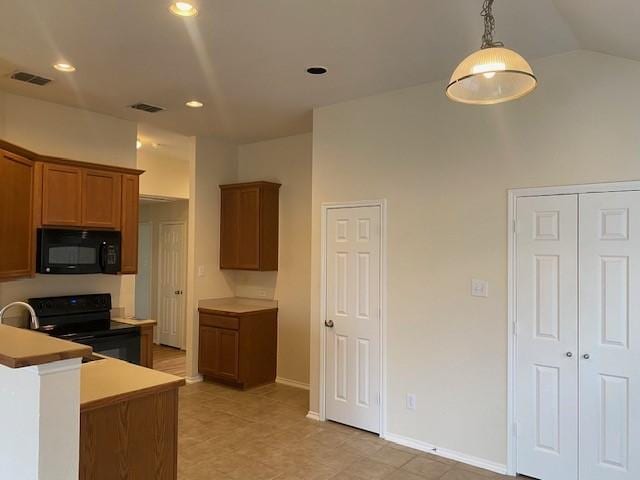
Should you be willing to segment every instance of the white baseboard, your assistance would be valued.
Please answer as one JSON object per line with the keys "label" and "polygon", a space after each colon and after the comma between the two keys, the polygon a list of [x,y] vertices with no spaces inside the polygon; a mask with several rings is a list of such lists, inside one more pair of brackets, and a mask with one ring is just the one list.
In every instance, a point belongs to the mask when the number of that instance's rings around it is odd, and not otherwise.
{"label": "white baseboard", "polygon": [[305,418],[307,418],[311,420],[320,421],[320,418],[318,413],[317,412],[309,411]]}
{"label": "white baseboard", "polygon": [[203,379],[202,375],[198,375],[200,374],[194,376],[185,378],[187,384],[191,384],[198,383],[203,381]]}
{"label": "white baseboard", "polygon": [[285,385],[302,389],[306,390],[310,390],[310,387],[308,383],[305,383],[281,377],[276,377],[276,383],[279,383]]}
{"label": "white baseboard", "polygon": [[437,447],[418,440],[387,432],[384,436],[385,439],[391,442],[421,451],[456,461],[504,475],[507,473],[506,465],[501,464],[465,454]]}

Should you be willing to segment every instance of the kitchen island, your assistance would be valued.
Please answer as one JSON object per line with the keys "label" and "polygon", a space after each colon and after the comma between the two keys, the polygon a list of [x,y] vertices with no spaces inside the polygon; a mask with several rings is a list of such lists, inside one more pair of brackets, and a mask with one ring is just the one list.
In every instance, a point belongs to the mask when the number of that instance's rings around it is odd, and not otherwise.
{"label": "kitchen island", "polygon": [[114,359],[104,358],[83,364],[81,369],[80,398],[80,480],[110,480],[118,478],[137,479],[172,480],[177,478],[177,452],[178,388],[184,384],[184,379]]}
{"label": "kitchen island", "polygon": [[172,480],[177,479],[177,444],[178,388],[184,384],[184,379],[118,360],[92,355],[91,347],[55,338],[33,331],[0,325],[0,420],[5,430],[14,434],[0,437],[0,478],[18,478],[28,480],[41,480],[75,478],[97,480],[114,478]]}

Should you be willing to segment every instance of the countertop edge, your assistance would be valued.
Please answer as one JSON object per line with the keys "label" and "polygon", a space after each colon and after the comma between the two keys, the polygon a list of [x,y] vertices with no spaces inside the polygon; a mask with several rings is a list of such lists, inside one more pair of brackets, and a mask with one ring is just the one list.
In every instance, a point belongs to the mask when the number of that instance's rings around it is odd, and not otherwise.
{"label": "countertop edge", "polygon": [[93,410],[111,406],[116,404],[140,398],[151,394],[160,393],[171,390],[180,388],[186,384],[186,379],[180,379],[174,381],[129,392],[124,393],[87,402],[81,404],[80,411],[82,413]]}
{"label": "countertop edge", "polygon": [[225,316],[233,316],[235,317],[240,316],[257,314],[261,313],[276,312],[278,311],[278,307],[270,307],[266,308],[262,307],[257,307],[254,309],[241,312],[235,312],[227,310],[212,308],[214,307],[198,307],[198,311],[202,313],[207,313]]}

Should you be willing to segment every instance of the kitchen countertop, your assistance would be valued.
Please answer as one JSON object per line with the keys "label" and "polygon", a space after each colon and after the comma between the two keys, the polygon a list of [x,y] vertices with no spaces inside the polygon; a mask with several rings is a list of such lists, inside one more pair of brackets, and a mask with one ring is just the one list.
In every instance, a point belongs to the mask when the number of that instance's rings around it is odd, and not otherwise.
{"label": "kitchen countertop", "polygon": [[51,337],[42,333],[6,325],[0,325],[0,364],[13,368],[17,368],[44,364],[67,359],[84,357],[90,355],[92,351],[91,347]]}
{"label": "kitchen countertop", "polygon": [[229,297],[227,298],[211,299],[201,300],[198,305],[199,311],[205,313],[242,314],[266,311],[277,310],[279,303],[275,300],[270,300],[236,297]]}
{"label": "kitchen countertop", "polygon": [[116,322],[135,326],[156,325],[158,321],[150,319],[142,319],[124,318],[120,318],[116,317],[111,319],[111,320]]}
{"label": "kitchen countertop", "polygon": [[177,388],[185,384],[184,378],[153,370],[112,358],[105,358],[83,364],[81,368],[80,397],[81,411],[87,411],[144,396]]}

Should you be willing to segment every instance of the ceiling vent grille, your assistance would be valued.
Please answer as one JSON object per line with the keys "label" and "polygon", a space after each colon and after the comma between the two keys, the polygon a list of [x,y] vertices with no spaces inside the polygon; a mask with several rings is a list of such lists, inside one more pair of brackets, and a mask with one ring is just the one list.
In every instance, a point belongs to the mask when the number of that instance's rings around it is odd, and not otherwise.
{"label": "ceiling vent grille", "polygon": [[148,104],[142,103],[135,103],[137,104],[130,105],[130,108],[143,111],[150,113],[155,113],[166,110],[165,109],[165,108]]}
{"label": "ceiling vent grille", "polygon": [[12,79],[32,84],[40,86],[48,85],[52,80],[47,78],[26,72],[19,71],[14,73],[10,77]]}

